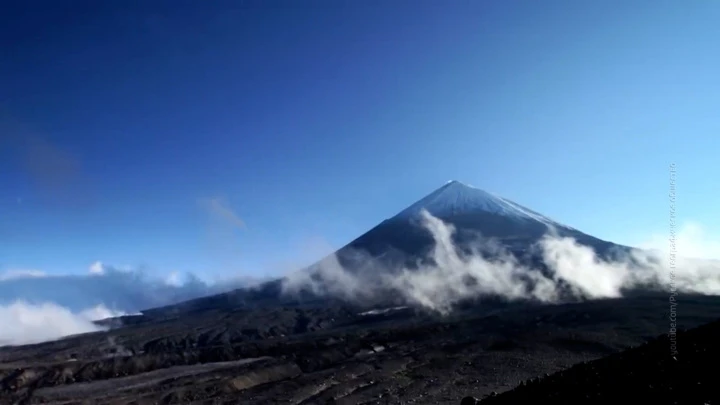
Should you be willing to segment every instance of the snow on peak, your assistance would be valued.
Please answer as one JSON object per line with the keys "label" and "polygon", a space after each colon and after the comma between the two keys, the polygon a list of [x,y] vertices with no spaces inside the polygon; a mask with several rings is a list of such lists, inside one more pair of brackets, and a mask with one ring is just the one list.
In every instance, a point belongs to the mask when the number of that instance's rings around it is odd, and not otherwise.
{"label": "snow on peak", "polygon": [[419,216],[423,208],[434,216],[445,217],[476,212],[483,212],[507,217],[518,220],[535,221],[551,226],[558,226],[566,228],[570,228],[538,213],[509,200],[491,193],[455,180],[451,180],[441,187],[415,203],[398,214],[397,217],[405,218]]}

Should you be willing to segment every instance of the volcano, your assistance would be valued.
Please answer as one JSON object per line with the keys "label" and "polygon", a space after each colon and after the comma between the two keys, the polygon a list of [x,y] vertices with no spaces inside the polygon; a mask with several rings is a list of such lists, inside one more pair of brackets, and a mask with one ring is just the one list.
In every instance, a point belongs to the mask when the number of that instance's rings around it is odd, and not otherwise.
{"label": "volcano", "polygon": [[[589,235],[508,199],[458,181],[450,181],[379,224],[327,257],[308,267],[306,271],[313,273],[329,260],[337,263],[348,272],[379,271],[390,271],[401,268],[411,268],[421,263],[435,244],[433,237],[423,223],[423,213],[427,213],[454,227],[453,242],[458,249],[472,249],[479,239],[490,239],[524,263],[539,268],[543,267],[542,259],[533,248],[540,239],[549,233],[556,236],[572,238],[580,244],[590,247],[601,257],[607,257],[631,249]],[[145,315],[160,314],[176,314],[189,311],[229,307],[251,308],[278,305],[295,305],[298,297],[291,299],[283,294],[283,279],[277,279],[252,288],[243,288],[226,293],[203,297],[177,304],[144,311]],[[300,300],[304,302],[317,301],[318,297],[311,293],[305,293]],[[369,268],[368,263],[376,263],[379,270]],[[326,303],[327,297],[322,297],[321,301]]]}

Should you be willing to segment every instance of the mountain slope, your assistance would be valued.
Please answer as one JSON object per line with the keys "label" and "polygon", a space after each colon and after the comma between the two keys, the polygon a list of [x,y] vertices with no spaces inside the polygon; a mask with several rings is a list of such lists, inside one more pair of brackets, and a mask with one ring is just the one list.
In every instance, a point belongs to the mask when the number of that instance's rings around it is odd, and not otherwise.
{"label": "mountain slope", "polygon": [[592,247],[600,254],[605,254],[619,246],[594,237],[554,220],[512,201],[477,188],[455,181],[451,181],[403,210],[393,217],[382,222],[338,251],[340,258],[348,251],[366,251],[375,257],[386,255],[405,256],[411,260],[421,257],[432,247],[433,241],[429,232],[422,227],[421,214],[424,210],[456,228],[455,242],[461,247],[477,242],[478,235],[498,241],[514,254],[523,254],[533,244],[550,232],[559,236],[572,237],[580,243]]}

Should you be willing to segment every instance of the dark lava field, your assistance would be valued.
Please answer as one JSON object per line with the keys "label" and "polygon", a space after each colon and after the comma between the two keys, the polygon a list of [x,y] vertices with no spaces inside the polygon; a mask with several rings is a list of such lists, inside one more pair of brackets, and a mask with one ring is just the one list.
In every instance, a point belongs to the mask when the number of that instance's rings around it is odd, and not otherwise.
{"label": "dark lava field", "polygon": [[[272,307],[250,310],[226,308],[201,310],[176,316],[148,315],[113,319],[113,330],[76,336],[42,344],[0,348],[0,404],[460,404],[463,397],[472,396],[487,404],[562,403],[601,403],[622,402],[699,404],[714,403],[713,380],[718,357],[714,344],[720,337],[720,322],[677,334],[678,357],[670,357],[668,294],[650,295],[553,305],[477,303],[442,317],[404,308],[367,313],[350,306],[302,307]],[[720,319],[720,297],[680,296],[677,317],[681,329],[694,328]]]}

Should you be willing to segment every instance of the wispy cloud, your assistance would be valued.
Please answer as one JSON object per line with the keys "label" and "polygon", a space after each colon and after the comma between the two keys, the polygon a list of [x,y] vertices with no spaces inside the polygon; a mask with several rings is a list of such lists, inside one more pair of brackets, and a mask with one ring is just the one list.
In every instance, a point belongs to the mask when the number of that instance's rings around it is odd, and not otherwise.
{"label": "wispy cloud", "polygon": [[241,264],[243,260],[242,253],[245,246],[242,242],[244,235],[240,232],[245,230],[245,223],[227,199],[218,196],[210,198],[203,198],[199,200],[199,205],[208,220],[206,231],[204,235],[204,246],[212,260],[213,267],[220,268],[225,272],[242,273]]}
{"label": "wispy cloud", "polygon": [[[55,141],[51,135],[39,132],[24,124],[17,121],[0,111],[0,152],[9,152],[3,158],[8,159],[17,174],[23,174],[28,179],[38,192],[37,196],[47,198],[47,202],[54,204],[69,204],[73,206],[81,205],[85,207],[93,200],[92,190],[89,178],[83,169],[82,157],[66,146]],[[23,204],[23,196],[16,196],[17,205]]]}
{"label": "wispy cloud", "polygon": [[21,278],[45,277],[46,273],[42,271],[38,270],[11,269],[0,273],[0,282],[8,280],[16,279]]}
{"label": "wispy cloud", "polygon": [[214,218],[234,227],[241,229],[245,227],[245,223],[230,206],[228,201],[219,197],[215,197],[211,198],[200,199],[201,203]]}

